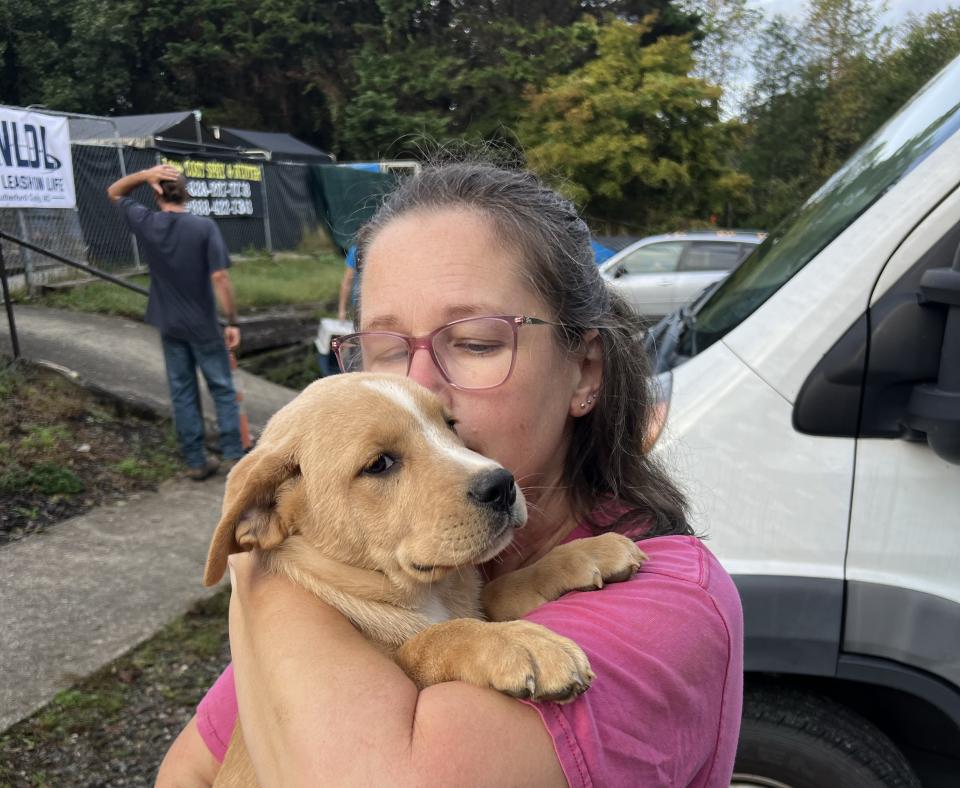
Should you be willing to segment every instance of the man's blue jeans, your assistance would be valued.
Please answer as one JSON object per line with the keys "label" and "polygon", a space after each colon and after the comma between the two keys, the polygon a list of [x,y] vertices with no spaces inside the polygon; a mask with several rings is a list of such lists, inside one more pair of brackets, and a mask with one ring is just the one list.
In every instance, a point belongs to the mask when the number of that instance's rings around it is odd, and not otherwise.
{"label": "man's blue jeans", "polygon": [[203,467],[207,461],[204,446],[204,426],[196,368],[200,368],[216,408],[221,452],[226,459],[236,459],[244,454],[240,438],[238,409],[227,350],[222,339],[203,342],[186,341],[161,335],[167,376],[173,408],[175,425],[181,452],[189,467]]}

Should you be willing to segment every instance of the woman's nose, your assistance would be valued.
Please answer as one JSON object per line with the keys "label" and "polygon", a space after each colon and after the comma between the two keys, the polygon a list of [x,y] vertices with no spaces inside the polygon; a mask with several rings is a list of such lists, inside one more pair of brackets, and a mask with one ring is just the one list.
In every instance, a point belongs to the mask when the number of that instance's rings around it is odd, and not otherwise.
{"label": "woman's nose", "polygon": [[411,357],[408,377],[434,393],[438,393],[446,387],[446,381],[435,363],[429,350],[421,347],[415,349]]}

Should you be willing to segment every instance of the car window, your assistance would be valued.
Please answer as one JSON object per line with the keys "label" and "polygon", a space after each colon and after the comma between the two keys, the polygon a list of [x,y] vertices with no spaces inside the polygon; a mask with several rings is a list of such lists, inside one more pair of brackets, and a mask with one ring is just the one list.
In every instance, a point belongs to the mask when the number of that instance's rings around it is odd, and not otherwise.
{"label": "car window", "polygon": [[689,248],[681,266],[681,270],[694,272],[707,271],[727,271],[732,270],[743,256],[739,244],[735,243],[712,241],[694,241]]}
{"label": "car window", "polygon": [[685,245],[685,242],[663,242],[648,245],[634,251],[623,258],[617,267],[624,269],[627,274],[659,273],[675,272]]}

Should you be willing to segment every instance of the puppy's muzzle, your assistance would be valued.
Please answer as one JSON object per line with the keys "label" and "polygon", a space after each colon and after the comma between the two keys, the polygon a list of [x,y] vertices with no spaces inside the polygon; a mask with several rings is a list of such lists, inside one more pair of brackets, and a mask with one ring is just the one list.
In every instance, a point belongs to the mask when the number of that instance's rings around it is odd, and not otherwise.
{"label": "puppy's muzzle", "polygon": [[476,505],[490,510],[497,513],[509,514],[517,499],[517,492],[514,478],[511,473],[502,468],[477,474],[471,481],[467,494],[469,499]]}

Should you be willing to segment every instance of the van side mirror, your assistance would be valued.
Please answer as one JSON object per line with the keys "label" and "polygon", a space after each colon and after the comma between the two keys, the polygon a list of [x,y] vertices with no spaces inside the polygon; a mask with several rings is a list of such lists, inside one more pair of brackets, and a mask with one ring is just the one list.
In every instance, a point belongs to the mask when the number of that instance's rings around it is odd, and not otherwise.
{"label": "van side mirror", "polygon": [[955,464],[960,464],[960,246],[958,246],[951,267],[931,268],[924,272],[920,285],[920,303],[948,305],[940,354],[939,369],[936,382],[914,385],[907,407],[906,424],[911,428],[926,433],[928,445],[940,458]]}
{"label": "van side mirror", "polygon": [[626,267],[622,265],[618,265],[615,269],[613,273],[613,278],[618,279],[627,273]]}
{"label": "van side mirror", "polygon": [[[793,426],[803,434],[837,437],[896,439],[925,442],[936,455],[949,462],[960,465],[960,223],[941,239],[842,335],[809,374],[794,403]],[[953,259],[950,266],[943,266],[944,261]]]}

